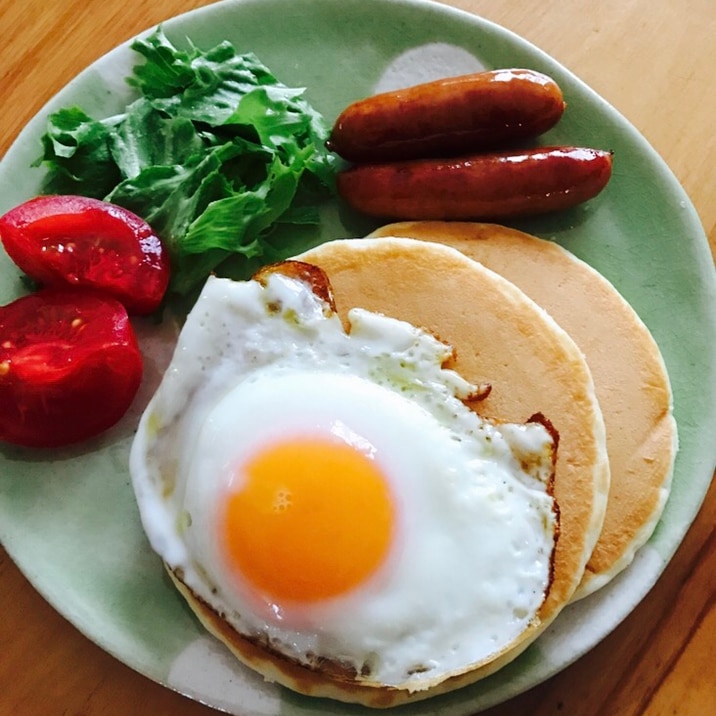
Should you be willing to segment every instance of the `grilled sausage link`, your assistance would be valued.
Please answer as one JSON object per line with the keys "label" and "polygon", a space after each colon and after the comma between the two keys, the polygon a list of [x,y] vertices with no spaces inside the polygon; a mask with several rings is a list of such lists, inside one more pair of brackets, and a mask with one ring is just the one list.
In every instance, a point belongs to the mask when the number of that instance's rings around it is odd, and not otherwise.
{"label": "grilled sausage link", "polygon": [[327,144],[329,148],[347,160],[356,162],[397,160],[469,153],[486,149],[499,149],[544,133],[559,121],[565,108],[562,91],[555,81],[543,74],[529,69],[501,69],[447,78],[369,97],[349,105],[337,119]]}
{"label": "grilled sausage link", "polygon": [[337,191],[352,208],[367,215],[384,219],[444,220],[489,220],[541,214],[571,207],[594,197],[605,187],[611,175],[613,155],[608,151],[576,147],[545,147],[522,151],[479,154],[451,159],[431,159],[356,165],[337,174]]}

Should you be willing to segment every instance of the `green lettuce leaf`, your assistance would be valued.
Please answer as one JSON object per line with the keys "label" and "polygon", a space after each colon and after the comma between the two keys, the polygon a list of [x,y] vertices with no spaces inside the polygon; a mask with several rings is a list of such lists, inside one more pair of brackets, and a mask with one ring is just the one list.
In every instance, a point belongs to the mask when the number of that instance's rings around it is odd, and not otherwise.
{"label": "green lettuce leaf", "polygon": [[204,52],[190,44],[186,51],[174,46],[160,28],[131,46],[143,59],[127,80],[139,95],[120,115],[105,120],[92,119],[79,108],[63,109],[50,116],[40,162],[47,166],[45,193],[73,193],[103,198],[128,208],[144,218],[162,238],[172,258],[172,290],[183,295],[195,290],[211,272],[221,272],[221,266],[251,265],[283,258],[275,240],[275,227],[289,224],[304,226],[318,221],[318,204],[332,194],[337,160],[325,147],[329,129],[324,119],[304,98],[305,89],[286,87],[252,53],[240,54],[226,41]]}
{"label": "green lettuce leaf", "polygon": [[105,122],[94,120],[77,107],[61,109],[50,117],[47,131],[42,138],[43,148],[43,156],[35,164],[46,163],[48,171],[46,182],[48,192],[63,194],[81,194],[96,198],[103,198],[121,178],[121,174],[111,154],[109,139],[113,131],[113,120]]}

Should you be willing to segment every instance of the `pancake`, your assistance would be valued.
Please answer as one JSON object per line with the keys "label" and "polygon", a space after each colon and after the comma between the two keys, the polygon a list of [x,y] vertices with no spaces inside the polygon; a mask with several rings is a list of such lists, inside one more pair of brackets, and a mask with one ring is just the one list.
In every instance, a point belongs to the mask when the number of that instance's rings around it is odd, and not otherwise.
{"label": "pancake", "polygon": [[581,598],[603,586],[632,562],[636,552],[651,535],[661,515],[668,496],[677,446],[677,428],[672,412],[672,394],[666,369],[659,349],[652,335],[631,306],[601,274],[557,244],[500,225],[438,222],[405,222],[382,227],[372,236],[402,236],[442,243],[456,249],[510,280],[541,306],[567,331],[584,353],[592,374],[606,426],[611,483],[604,525],[575,598]]}
{"label": "pancake", "polygon": [[331,283],[338,313],[343,316],[350,308],[358,306],[406,321],[427,330],[453,347],[456,357],[453,368],[474,384],[488,383],[493,387],[488,397],[474,406],[478,413],[488,418],[521,423],[537,412],[544,414],[560,435],[553,491],[560,509],[560,536],[555,553],[555,579],[539,614],[544,624],[550,622],[575,593],[602,527],[609,485],[609,474],[604,425],[589,369],[580,349],[555,320],[513,284],[458,251],[438,244],[398,238],[340,240],[326,243],[297,257],[324,269]]}
{"label": "pancake", "polygon": [[304,695],[319,698],[328,698],[378,709],[390,708],[416,702],[461,688],[492,674],[512,661],[528,647],[549,624],[535,622],[522,634],[518,643],[483,666],[443,680],[425,684],[421,690],[411,690],[356,680],[353,674],[342,669],[340,664],[323,659],[320,670],[311,669],[292,660],[264,643],[259,643],[234,630],[220,615],[191,591],[176,573],[167,570],[175,586],[206,630],[220,640],[240,662],[260,674],[269,682],[275,682]]}
{"label": "pancake", "polygon": [[455,250],[435,244],[403,239],[333,241],[298,258],[322,267],[329,276],[338,313],[345,320],[347,310],[356,305],[407,320],[432,332],[458,351],[452,366],[473,383],[491,382],[491,395],[479,403],[479,412],[493,419],[523,422],[536,413],[560,415],[555,427],[560,434],[553,486],[561,517],[550,589],[534,621],[503,652],[478,665],[467,665],[464,671],[420,685],[419,690],[388,686],[364,680],[332,661],[322,659],[318,668],[308,668],[275,651],[269,643],[242,635],[183,584],[181,573],[168,573],[204,626],[228,646],[238,659],[259,673],[300,693],[385,708],[420,700],[464,686],[491,674],[510,662],[538,637],[568,603],[580,581],[603,521],[608,479],[604,427],[589,370],[579,349],[555,321],[514,285]]}

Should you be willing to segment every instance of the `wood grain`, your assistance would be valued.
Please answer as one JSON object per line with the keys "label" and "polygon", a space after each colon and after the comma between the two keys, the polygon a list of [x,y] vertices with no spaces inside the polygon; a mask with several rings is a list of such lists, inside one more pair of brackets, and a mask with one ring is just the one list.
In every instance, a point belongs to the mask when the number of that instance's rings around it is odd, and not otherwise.
{"label": "wood grain", "polygon": [[[532,0],[451,0],[448,4],[482,15],[524,36],[567,66],[622,112],[640,130],[671,167],[696,206],[716,255],[716,103],[712,70],[716,63],[716,17],[712,0],[605,0],[567,0],[561,4]],[[484,712],[488,716],[614,716],[706,716],[716,706],[716,607],[716,486],[712,485],[699,515],[665,573],[639,607],[601,644],[557,676],[508,702]],[[0,716],[123,716],[130,714],[209,716],[215,711],[158,686],[120,663],[83,637],[39,596],[0,549]],[[57,90],[87,65],[136,33],[174,15],[210,3],[199,0],[57,0],[53,2],[0,0],[0,25],[4,30],[0,53],[4,105],[0,117],[0,155],[4,153],[23,126]]]}

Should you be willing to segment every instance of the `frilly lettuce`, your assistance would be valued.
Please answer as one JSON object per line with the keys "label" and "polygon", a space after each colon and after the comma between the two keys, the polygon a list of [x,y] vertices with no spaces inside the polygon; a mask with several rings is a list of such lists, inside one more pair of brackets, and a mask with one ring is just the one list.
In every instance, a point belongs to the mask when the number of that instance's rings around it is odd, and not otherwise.
{"label": "frilly lettuce", "polygon": [[164,240],[173,261],[172,290],[183,295],[193,290],[211,272],[242,258],[271,261],[286,257],[267,239],[278,224],[308,224],[318,222],[318,204],[333,192],[336,159],[325,147],[329,126],[304,97],[304,89],[284,86],[252,53],[240,54],[226,41],[204,52],[192,45],[184,52],[172,44],[161,29],[131,45],[144,58],[127,80],[138,96],[121,115],[96,120],[76,106],[51,114],[40,160],[48,170],[43,190],[47,193],[74,193],[106,199],[134,211],[148,221]]}

